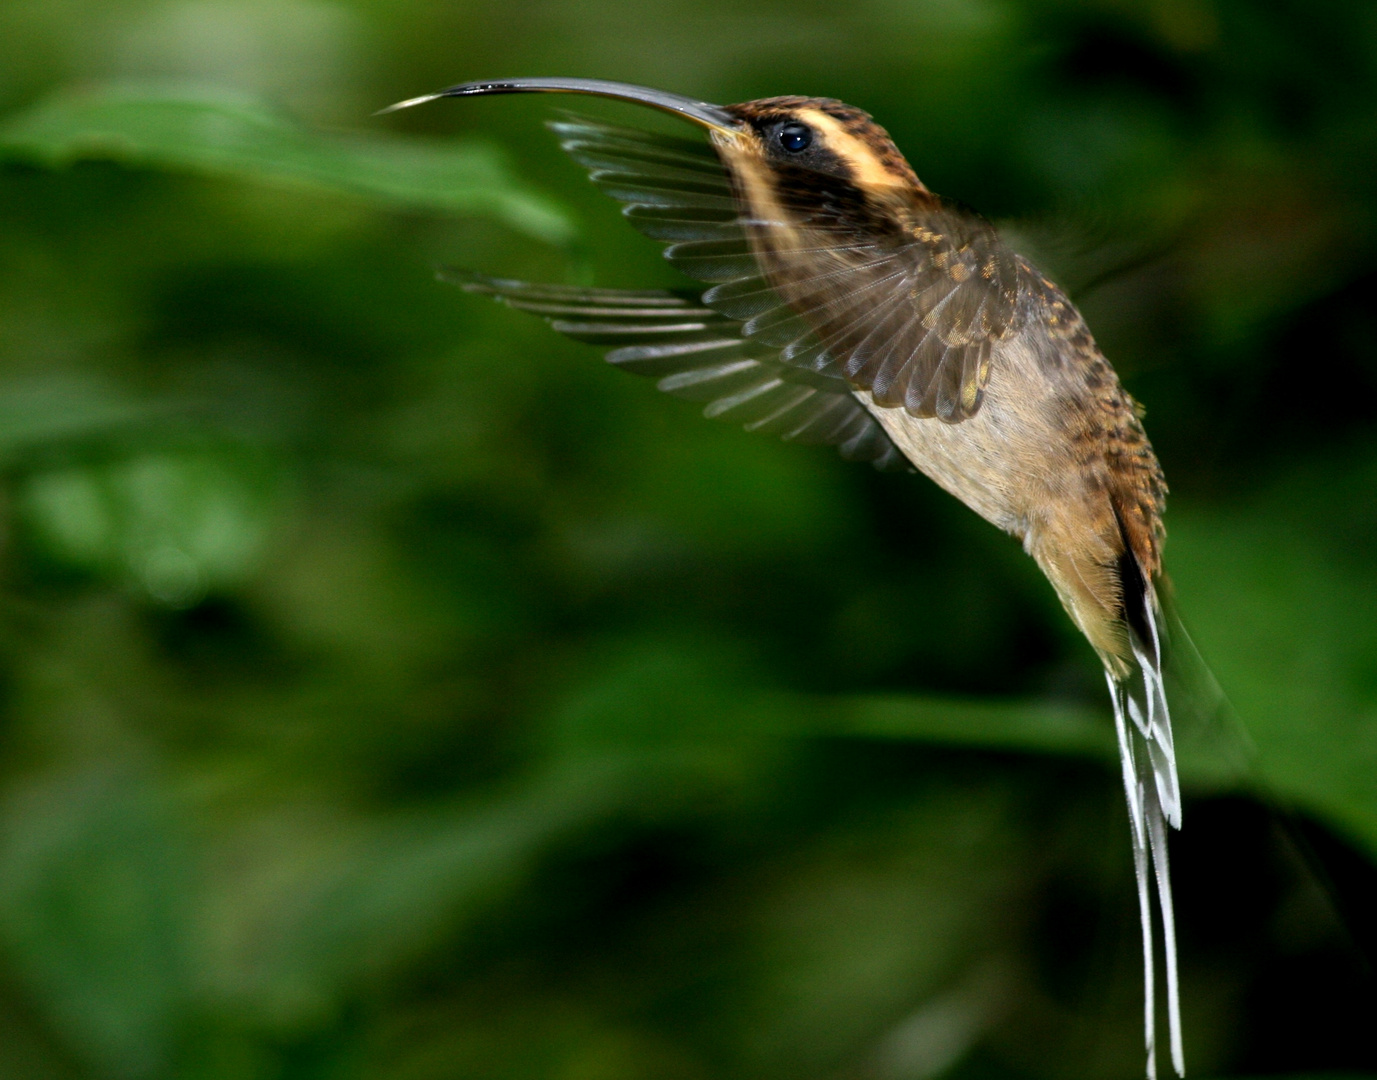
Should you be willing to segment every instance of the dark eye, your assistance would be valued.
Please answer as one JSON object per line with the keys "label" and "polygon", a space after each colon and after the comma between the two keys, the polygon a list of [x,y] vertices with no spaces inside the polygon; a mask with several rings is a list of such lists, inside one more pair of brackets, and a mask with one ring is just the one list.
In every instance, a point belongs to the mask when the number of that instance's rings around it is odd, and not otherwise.
{"label": "dark eye", "polygon": [[778,130],[777,137],[780,144],[786,152],[795,153],[799,152],[810,146],[813,140],[813,131],[805,124],[796,121],[783,124]]}

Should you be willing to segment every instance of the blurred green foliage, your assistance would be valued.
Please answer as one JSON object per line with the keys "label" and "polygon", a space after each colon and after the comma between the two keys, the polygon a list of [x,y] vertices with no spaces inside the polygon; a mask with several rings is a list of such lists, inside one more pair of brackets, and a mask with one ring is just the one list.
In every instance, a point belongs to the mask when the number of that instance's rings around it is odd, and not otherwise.
{"label": "blurred green foliage", "polygon": [[353,1078],[1105,1078],[1140,1074],[1140,982],[1128,836],[1095,662],[1019,548],[920,478],[888,476],[706,422],[542,326],[433,280],[442,262],[537,279],[638,287],[681,284],[541,130],[548,100],[453,101],[373,120],[375,108],[464,79],[527,74],[621,78],[724,102],[782,93],[835,95],[873,111],[932,188],[981,208],[1070,288],[1137,398],[1173,486],[1168,557],[1181,608],[1254,744],[1246,773],[1200,731],[1177,859],[1188,1055],[1194,1076],[1375,1072],[1369,956],[1377,935],[1377,306],[1377,9],[1359,0],[866,0],[859,3],[371,3],[360,0],[109,0],[0,6],[0,568],[0,1076],[29,1078]]}

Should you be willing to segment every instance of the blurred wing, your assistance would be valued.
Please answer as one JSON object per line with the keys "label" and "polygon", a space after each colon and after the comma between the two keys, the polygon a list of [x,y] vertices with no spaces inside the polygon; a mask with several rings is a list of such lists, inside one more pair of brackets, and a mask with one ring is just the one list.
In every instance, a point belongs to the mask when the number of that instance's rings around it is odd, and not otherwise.
{"label": "blurred wing", "polygon": [[742,323],[741,335],[775,348],[783,365],[840,379],[872,393],[879,405],[905,407],[910,414],[956,422],[974,415],[981,403],[995,344],[1018,328],[1020,287],[1032,272],[1017,260],[983,219],[927,196],[916,197],[905,226],[878,217],[857,188],[803,171],[781,178],[778,221],[743,216],[728,175],[715,150],[706,143],[572,118],[551,123],[565,150],[589,170],[595,185],[625,204],[624,214],[639,231],[669,244],[666,255],[685,274],[713,284],[701,297],[704,305]]}
{"label": "blurred wing", "polygon": [[555,329],[582,342],[615,346],[606,357],[616,367],[656,378],[658,388],[676,396],[707,402],[704,415],[741,423],[746,430],[767,432],[791,441],[836,445],[846,460],[871,462],[878,468],[905,467],[907,462],[840,377],[791,369],[780,362],[777,351],[742,337],[741,324],[687,297],[663,291],[636,291],[539,285],[488,277],[464,271],[446,271],[441,275],[469,291],[494,297],[509,306],[545,317]]}

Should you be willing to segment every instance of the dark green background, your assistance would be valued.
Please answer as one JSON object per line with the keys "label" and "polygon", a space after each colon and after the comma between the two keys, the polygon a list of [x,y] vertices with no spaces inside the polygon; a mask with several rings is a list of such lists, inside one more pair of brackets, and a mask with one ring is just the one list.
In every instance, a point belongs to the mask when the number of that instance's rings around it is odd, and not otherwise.
{"label": "dark green background", "polygon": [[[787,92],[840,97],[875,113],[931,188],[980,208],[1072,291],[1146,416],[1172,488],[1167,556],[1182,610],[1256,748],[1247,778],[1189,754],[1186,830],[1175,841],[1188,1059],[1194,1076],[1377,1072],[1369,949],[1377,926],[1377,303],[1377,7],[1360,0],[917,0],[507,3],[353,0],[51,1],[0,6],[0,1076],[13,1078],[731,1080],[1141,1076],[1139,958],[1128,837],[1097,663],[1019,547],[919,477],[891,476],[711,423],[530,319],[436,282],[435,265],[615,287],[681,284],[542,130],[551,99],[452,101],[372,120],[376,107],[464,79],[535,74],[625,79],[724,103]],[[634,110],[577,105],[625,121]]]}

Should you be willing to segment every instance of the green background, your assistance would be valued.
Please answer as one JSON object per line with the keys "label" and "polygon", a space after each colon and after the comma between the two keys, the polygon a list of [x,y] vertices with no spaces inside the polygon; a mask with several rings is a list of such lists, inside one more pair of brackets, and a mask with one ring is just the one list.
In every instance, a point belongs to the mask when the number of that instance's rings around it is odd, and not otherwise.
{"label": "green background", "polygon": [[[1187,624],[1253,744],[1246,776],[1203,749],[1189,754],[1186,830],[1174,839],[1189,1063],[1194,1076],[1377,1072],[1370,966],[1377,914],[1377,7],[1358,0],[930,0],[467,3],[463,0],[13,0],[0,7],[0,1075],[12,1078],[276,1078],[650,1080],[1130,1077],[1141,1075],[1141,983],[1128,835],[1097,664],[1020,548],[929,484],[710,423],[533,320],[435,281],[441,263],[540,280],[635,287],[684,284],[542,130],[551,99],[473,99],[372,119],[377,107],[465,79],[545,74],[623,79],[724,103],[789,92],[839,97],[875,113],[931,188],[979,208],[1071,291],[1136,398],[1172,485],[1167,560]],[[636,111],[571,102],[623,122]]]}

